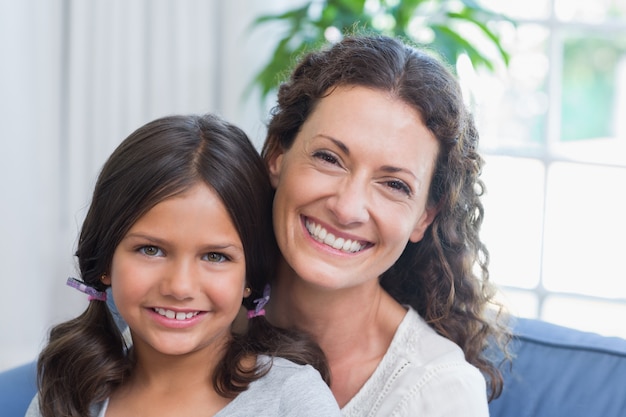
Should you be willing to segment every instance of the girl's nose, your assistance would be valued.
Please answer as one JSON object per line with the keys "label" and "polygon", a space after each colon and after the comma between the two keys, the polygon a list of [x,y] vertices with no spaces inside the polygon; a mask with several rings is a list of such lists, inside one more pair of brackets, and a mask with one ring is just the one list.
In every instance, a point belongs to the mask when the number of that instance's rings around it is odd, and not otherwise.
{"label": "girl's nose", "polygon": [[164,274],[160,286],[162,295],[170,296],[180,300],[191,298],[193,297],[196,290],[197,276],[193,266],[189,262],[181,261],[173,262]]}

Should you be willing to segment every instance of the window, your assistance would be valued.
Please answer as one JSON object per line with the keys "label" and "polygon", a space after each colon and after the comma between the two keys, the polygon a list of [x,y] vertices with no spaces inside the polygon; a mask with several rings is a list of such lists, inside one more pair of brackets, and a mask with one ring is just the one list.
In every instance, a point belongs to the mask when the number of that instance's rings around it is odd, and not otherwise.
{"label": "window", "polygon": [[626,0],[529,0],[522,2],[483,0],[482,5],[513,18],[518,24],[501,21],[505,42],[512,53],[508,70],[495,75],[458,70],[462,81],[469,91],[481,135],[481,144],[486,163],[483,177],[486,183],[484,238],[491,254],[491,277],[502,289],[503,298],[514,314],[541,319],[602,334],[626,337],[626,326],[614,317],[626,317],[626,273],[622,263],[626,256]]}

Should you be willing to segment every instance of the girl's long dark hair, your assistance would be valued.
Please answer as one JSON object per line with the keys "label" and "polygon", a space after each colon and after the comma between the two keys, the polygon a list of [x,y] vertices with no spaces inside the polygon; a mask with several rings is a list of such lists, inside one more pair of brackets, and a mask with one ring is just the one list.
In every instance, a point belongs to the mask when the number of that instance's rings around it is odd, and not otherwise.
{"label": "girl's long dark hair", "polygon": [[[418,111],[425,124],[438,140],[439,153],[429,192],[429,205],[439,211],[420,242],[408,244],[397,262],[380,277],[381,286],[401,304],[410,305],[440,334],[455,342],[463,349],[466,359],[487,375],[492,399],[501,393],[503,381],[497,361],[509,357],[507,346],[511,336],[506,327],[504,310],[494,299],[495,289],[489,280],[488,264],[489,254],[479,235],[484,213],[481,198],[485,187],[480,177],[483,161],[478,152],[478,135],[472,116],[465,107],[459,84],[447,67],[431,54],[389,37],[362,34],[347,37],[328,48],[306,54],[295,67],[289,78],[279,88],[277,106],[273,109],[262,154],[266,161],[278,152],[290,148],[300,129],[319,101],[338,86],[362,86],[389,93]],[[494,349],[500,359],[493,360]]]}
{"label": "girl's long dark hair", "polygon": [[[227,209],[243,243],[246,266],[246,281],[253,294],[243,301],[247,309],[253,308],[253,300],[262,297],[264,288],[275,269],[277,251],[271,221],[272,191],[263,161],[243,131],[213,115],[197,116],[167,116],[149,123],[138,129],[120,144],[106,162],[97,180],[90,207],[83,224],[76,253],[82,280],[88,285],[102,291],[107,290],[99,278],[109,270],[116,247],[134,223],[151,208],[165,199],[183,192],[199,182],[207,184],[219,195]],[[41,352],[38,362],[39,405],[43,417],[74,416],[88,416],[90,405],[104,400],[129,377],[134,365],[133,357],[105,302],[92,301],[79,317],[51,328],[48,345]],[[233,397],[267,372],[269,367],[247,369],[242,366],[242,359],[251,355],[265,354],[284,357],[300,364],[310,363],[319,370],[325,380],[329,383],[329,372],[322,350],[302,333],[273,327],[263,316],[250,319],[247,331],[234,335],[219,365],[214,371],[214,387],[224,397]]]}

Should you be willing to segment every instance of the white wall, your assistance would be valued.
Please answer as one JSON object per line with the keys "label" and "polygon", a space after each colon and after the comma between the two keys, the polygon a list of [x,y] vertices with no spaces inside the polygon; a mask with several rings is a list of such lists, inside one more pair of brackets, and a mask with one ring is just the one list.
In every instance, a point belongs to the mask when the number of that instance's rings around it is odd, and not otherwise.
{"label": "white wall", "polygon": [[76,273],[74,250],[79,227],[89,202],[92,187],[101,165],[118,143],[141,124],[165,114],[216,112],[243,128],[258,146],[263,140],[265,115],[256,96],[243,100],[243,92],[257,70],[268,58],[276,28],[259,29],[252,35],[246,30],[256,14],[277,11],[289,1],[222,0],[0,0],[0,370],[34,359],[44,343],[50,326],[79,314],[86,305],[86,297],[64,285],[66,278]]}

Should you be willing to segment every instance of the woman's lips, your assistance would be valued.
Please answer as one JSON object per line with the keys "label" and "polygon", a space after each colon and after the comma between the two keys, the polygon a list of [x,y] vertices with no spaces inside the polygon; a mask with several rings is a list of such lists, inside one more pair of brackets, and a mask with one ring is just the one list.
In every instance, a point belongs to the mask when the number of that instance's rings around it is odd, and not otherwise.
{"label": "woman's lips", "polygon": [[342,237],[330,232],[324,227],[309,218],[305,218],[304,221],[305,226],[311,237],[321,243],[346,253],[354,253],[359,252],[372,245],[369,242],[346,237]]}

